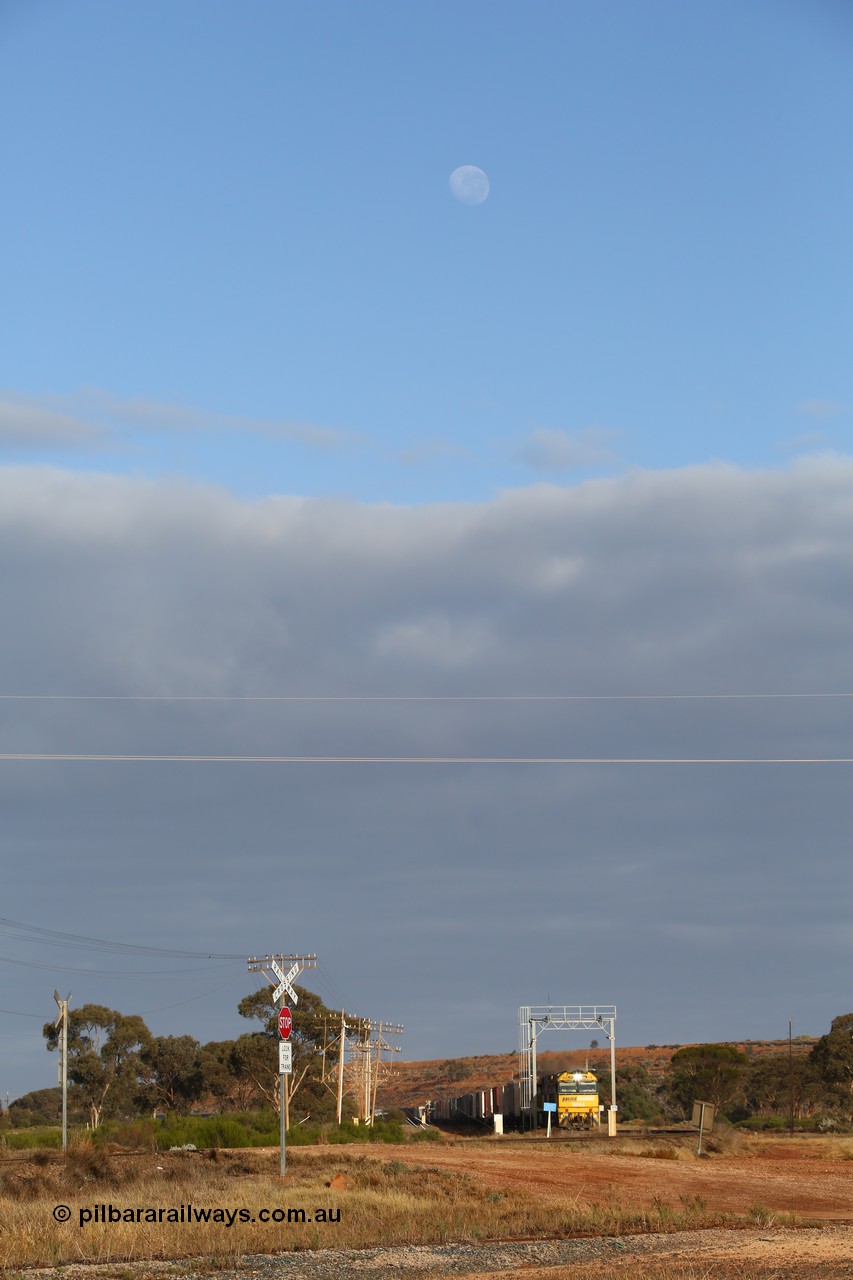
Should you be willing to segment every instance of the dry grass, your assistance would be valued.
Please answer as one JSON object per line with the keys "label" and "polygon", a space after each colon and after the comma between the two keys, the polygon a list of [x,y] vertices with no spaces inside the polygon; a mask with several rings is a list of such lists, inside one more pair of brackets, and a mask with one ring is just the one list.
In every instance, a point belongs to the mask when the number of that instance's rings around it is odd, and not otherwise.
{"label": "dry grass", "polygon": [[[277,1152],[220,1152],[215,1160],[199,1154],[136,1158],[79,1147],[65,1161],[37,1156],[28,1162],[9,1161],[0,1168],[0,1254],[6,1267],[45,1266],[82,1262],[207,1257],[235,1263],[243,1254],[312,1249],[403,1245],[578,1234],[614,1235],[639,1231],[667,1231],[732,1223],[734,1216],[711,1211],[699,1197],[684,1197],[676,1205],[659,1200],[647,1208],[623,1208],[615,1198],[599,1204],[583,1204],[561,1193],[547,1196],[520,1191],[505,1192],[480,1182],[470,1174],[335,1149],[320,1153],[290,1152],[286,1181],[277,1177]],[[158,1221],[81,1222],[81,1210],[93,1213],[95,1205],[146,1211],[192,1205],[197,1209],[223,1209],[247,1219],[204,1223]],[[277,1223],[258,1222],[261,1209],[302,1210],[306,1220]],[[65,1204],[72,1212],[68,1223],[53,1221],[53,1208]],[[329,1218],[340,1210],[340,1222],[317,1220],[321,1209]],[[345,1186],[329,1186],[336,1175],[343,1175]]]}

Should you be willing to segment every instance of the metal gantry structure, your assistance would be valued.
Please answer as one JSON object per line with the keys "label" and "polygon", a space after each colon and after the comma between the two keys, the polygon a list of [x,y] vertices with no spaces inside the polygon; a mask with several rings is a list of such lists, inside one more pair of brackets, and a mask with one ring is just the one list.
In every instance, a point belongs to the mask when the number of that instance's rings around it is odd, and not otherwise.
{"label": "metal gantry structure", "polygon": [[614,1135],[617,1109],[615,1074],[615,1033],[616,1007],[612,1005],[555,1005],[519,1006],[519,1073],[522,1111],[533,1117],[537,1085],[537,1043],[539,1035],[546,1030],[566,1031],[589,1030],[603,1031],[609,1040],[610,1051],[611,1102],[608,1120],[608,1134]]}

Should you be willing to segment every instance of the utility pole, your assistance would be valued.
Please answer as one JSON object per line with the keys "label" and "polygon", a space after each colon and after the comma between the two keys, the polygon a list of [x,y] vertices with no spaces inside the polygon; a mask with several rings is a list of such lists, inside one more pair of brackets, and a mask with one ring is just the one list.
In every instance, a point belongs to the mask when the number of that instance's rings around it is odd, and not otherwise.
{"label": "utility pole", "polygon": [[[335,1079],[334,1086],[326,1081],[325,1070],[323,1079],[329,1089],[336,1093],[336,1115],[338,1126],[342,1123],[343,1099],[345,1091],[351,1093],[357,1102],[359,1120],[370,1126],[375,1112],[378,1085],[381,1081],[382,1071],[388,1064],[382,1060],[382,1053],[400,1052],[399,1047],[389,1045],[383,1037],[388,1034],[402,1034],[403,1026],[351,1015],[349,1022],[343,1009],[336,1017],[339,1021],[339,1030],[330,1040],[324,1030],[324,1062],[328,1053],[330,1061],[333,1048],[336,1044],[336,1066],[329,1069],[329,1080]],[[349,1068],[349,1082],[347,1085],[347,1068]]]}
{"label": "utility pole", "polygon": [[[295,1007],[298,1003],[298,997],[293,985],[303,970],[317,968],[316,955],[289,955],[280,954],[247,958],[248,972],[262,972],[273,988],[273,1002],[280,1010],[286,1007],[287,996]],[[280,1121],[280,1176],[284,1178],[286,1169],[286,1136],[289,1102],[286,1075],[292,1073],[292,1064],[289,1072],[283,1068],[281,1049],[285,1046],[280,1046],[279,1097]]]}
{"label": "utility pole", "polygon": [[[383,1037],[387,1035],[401,1035],[404,1029],[402,1025],[367,1018],[362,1020],[363,1039],[359,1047],[363,1064],[363,1076],[362,1080],[365,1124],[370,1125],[374,1123],[377,1091],[380,1079],[381,1053],[383,1049],[388,1053],[397,1053],[401,1051],[400,1046],[389,1044]],[[374,1054],[376,1059],[374,1068],[373,1063]]]}
{"label": "utility pole", "polygon": [[62,1089],[62,1151],[67,1153],[67,1055],[68,1033],[68,1007],[71,996],[70,991],[63,1001],[55,988],[53,995],[59,1011],[54,1026],[61,1026],[61,1031],[59,1045],[60,1054],[59,1067],[59,1083]]}
{"label": "utility pole", "polygon": [[793,1066],[792,1043],[792,1021],[789,1017],[788,1023],[789,1075],[790,1111],[790,1133],[793,1138],[794,1132],[794,1081]]}
{"label": "utility pole", "polygon": [[344,1079],[344,1066],[345,1048],[347,1025],[345,1019],[344,1009],[341,1009],[341,1022],[339,1052],[338,1069],[337,1096],[337,1121],[339,1128],[342,1122],[342,1110]]}

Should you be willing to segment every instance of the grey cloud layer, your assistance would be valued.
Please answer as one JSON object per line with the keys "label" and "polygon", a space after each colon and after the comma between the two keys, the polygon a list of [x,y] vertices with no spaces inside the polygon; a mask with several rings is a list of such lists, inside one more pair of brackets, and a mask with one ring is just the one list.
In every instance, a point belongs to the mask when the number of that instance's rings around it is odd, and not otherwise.
{"label": "grey cloud layer", "polygon": [[806,691],[846,686],[853,554],[853,464],[828,459],[755,475],[724,467],[636,475],[566,490],[544,486],[507,493],[488,504],[402,509],[288,497],[246,504],[219,490],[36,470],[0,472],[0,556],[8,589],[4,668],[8,687],[53,691],[58,631],[63,635],[63,686],[68,692],[593,693]]}
{"label": "grey cloud layer", "polygon": [[[513,1046],[515,1005],[548,999],[618,1002],[621,1042],[771,1033],[790,1016],[820,1032],[846,998],[850,767],[493,768],[50,765],[0,764],[7,915],[73,930],[170,945],[318,949],[356,1007],[408,1022],[410,1054],[436,1056]],[[221,490],[23,468],[0,471],[0,577],[4,590],[3,693],[423,695],[847,692],[853,620],[853,462],[829,457],[754,475],[722,466],[504,493],[489,504],[399,508],[281,497],[248,504]],[[588,756],[851,755],[849,701],[814,699],[800,702],[380,703],[0,703],[2,751]],[[235,1033],[234,994],[152,1021],[207,1038]],[[78,999],[118,1000],[95,981],[74,986]],[[161,1008],[169,998],[134,989],[134,1008]],[[19,1008],[41,988],[14,972]],[[282,901],[290,906],[288,938],[282,937]]]}

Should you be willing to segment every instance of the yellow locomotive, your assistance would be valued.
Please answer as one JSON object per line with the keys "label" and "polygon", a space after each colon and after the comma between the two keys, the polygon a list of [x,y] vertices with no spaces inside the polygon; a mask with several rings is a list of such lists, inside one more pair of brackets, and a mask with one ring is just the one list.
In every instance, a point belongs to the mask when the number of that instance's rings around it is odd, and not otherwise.
{"label": "yellow locomotive", "polygon": [[588,1069],[581,1071],[567,1071],[541,1078],[539,1082],[539,1110],[544,1102],[556,1103],[556,1124],[564,1129],[592,1129],[600,1124],[598,1083],[596,1075]]}

